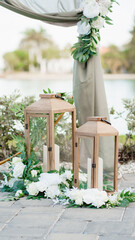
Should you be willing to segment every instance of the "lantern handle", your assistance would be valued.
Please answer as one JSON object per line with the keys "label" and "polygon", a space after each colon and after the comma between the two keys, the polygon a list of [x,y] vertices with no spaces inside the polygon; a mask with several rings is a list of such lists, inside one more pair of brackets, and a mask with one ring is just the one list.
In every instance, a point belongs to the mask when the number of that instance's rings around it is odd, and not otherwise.
{"label": "lantern handle", "polygon": [[102,118],[101,117],[101,121],[106,123],[110,125],[112,124],[108,121]]}
{"label": "lantern handle", "polygon": [[61,98],[59,99],[66,100],[64,98],[56,94],[55,97],[57,98]]}

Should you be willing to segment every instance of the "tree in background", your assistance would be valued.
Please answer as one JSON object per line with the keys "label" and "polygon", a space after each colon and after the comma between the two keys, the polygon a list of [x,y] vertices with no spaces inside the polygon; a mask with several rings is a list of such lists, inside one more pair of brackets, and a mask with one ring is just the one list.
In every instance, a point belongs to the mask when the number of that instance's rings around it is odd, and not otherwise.
{"label": "tree in background", "polygon": [[125,52],[121,51],[120,51],[118,47],[114,45],[110,45],[112,46],[109,46],[108,51],[102,55],[101,56],[102,65],[105,71],[105,72],[110,73],[121,73],[126,72],[127,66],[128,65],[127,61],[125,57]]}
{"label": "tree in background", "polygon": [[130,32],[131,36],[131,40],[130,41],[125,47],[126,48],[125,51],[125,57],[126,57],[128,61],[128,65],[127,69],[129,73],[135,73],[135,18],[134,20],[134,24],[133,28]]}

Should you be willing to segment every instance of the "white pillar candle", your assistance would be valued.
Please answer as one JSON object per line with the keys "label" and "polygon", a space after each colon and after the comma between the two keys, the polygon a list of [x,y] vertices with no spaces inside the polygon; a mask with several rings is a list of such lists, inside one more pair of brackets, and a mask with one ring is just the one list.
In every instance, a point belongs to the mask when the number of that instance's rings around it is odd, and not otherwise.
{"label": "white pillar candle", "polygon": [[87,188],[91,188],[91,158],[88,158],[87,161],[87,179],[88,177],[87,182]]}
{"label": "white pillar candle", "polygon": [[[59,170],[60,155],[59,146],[55,144],[55,170]],[[47,172],[48,171],[47,164],[47,146],[45,145],[43,145],[43,172]]]}

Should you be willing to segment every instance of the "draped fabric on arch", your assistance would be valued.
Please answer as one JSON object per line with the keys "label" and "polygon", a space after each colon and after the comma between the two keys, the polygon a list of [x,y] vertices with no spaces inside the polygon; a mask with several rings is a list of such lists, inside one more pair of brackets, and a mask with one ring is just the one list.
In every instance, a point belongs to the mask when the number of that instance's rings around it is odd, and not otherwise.
{"label": "draped fabric on arch", "polygon": [[[103,75],[100,60],[99,54],[96,56],[91,57],[86,63],[80,63],[75,61],[74,65],[73,82],[73,90],[76,108],[79,121],[80,125],[86,122],[88,116],[107,116],[109,119],[105,92],[104,87]],[[79,17],[83,14],[79,8],[80,2],[82,0],[0,0],[0,5],[10,10],[25,16],[28,17],[46,22],[47,23],[67,27],[73,26],[77,24]],[[103,158],[104,162],[104,169],[107,171],[112,172],[113,168],[113,163],[112,158],[114,150],[112,145],[114,140],[106,138],[100,142],[100,151],[99,155]],[[81,166],[85,168],[84,160],[89,154],[89,149],[86,141],[82,142],[81,157]]]}

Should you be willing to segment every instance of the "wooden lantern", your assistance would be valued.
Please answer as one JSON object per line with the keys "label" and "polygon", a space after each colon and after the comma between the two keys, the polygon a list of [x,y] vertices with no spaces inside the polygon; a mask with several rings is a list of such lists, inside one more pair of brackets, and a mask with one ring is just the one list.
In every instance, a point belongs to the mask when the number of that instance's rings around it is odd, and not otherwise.
{"label": "wooden lantern", "polygon": [[99,151],[99,137],[102,136],[114,136],[115,140],[114,142],[115,146],[114,157],[114,181],[113,179],[114,187],[114,191],[117,191],[117,187],[118,183],[117,184],[118,172],[118,131],[108,122],[106,117],[89,117],[87,122],[81,126],[76,130],[75,137],[75,152],[74,171],[74,185],[75,187],[79,187],[79,151],[80,139],[83,138],[91,138],[92,140],[93,151],[92,155],[91,178],[91,187],[94,188],[98,188],[98,169]]}
{"label": "wooden lantern", "polygon": [[[33,117],[46,117],[47,119],[47,146],[48,150],[47,157],[47,169],[48,171],[56,169],[55,168],[55,150],[54,131],[54,127],[61,118],[65,112],[71,112],[72,114],[72,163],[74,163],[74,141],[76,125],[76,111],[74,106],[65,101],[61,98],[60,94],[40,94],[40,100],[32,104],[25,109],[25,144],[26,146],[27,158],[30,154],[31,149],[30,138],[30,118]],[[56,122],[54,122],[54,114],[56,114],[57,113],[61,113]]]}

